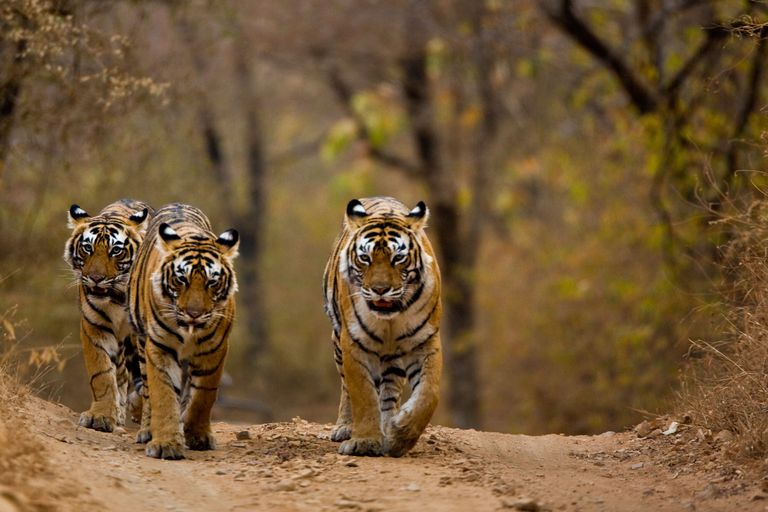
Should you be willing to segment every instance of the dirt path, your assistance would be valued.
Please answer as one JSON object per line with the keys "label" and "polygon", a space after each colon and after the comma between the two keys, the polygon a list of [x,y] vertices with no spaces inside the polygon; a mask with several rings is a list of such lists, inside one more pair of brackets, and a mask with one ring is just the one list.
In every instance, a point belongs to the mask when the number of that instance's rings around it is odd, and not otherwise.
{"label": "dirt path", "polygon": [[753,488],[731,478],[717,478],[717,468],[698,467],[696,461],[671,469],[658,460],[658,447],[629,433],[587,437],[510,435],[431,427],[411,454],[402,458],[355,458],[336,455],[336,444],[329,440],[330,425],[318,425],[299,419],[286,423],[251,425],[214,424],[219,449],[211,452],[189,452],[187,461],[161,461],[145,457],[143,447],[133,443],[134,431],[106,434],[76,427],[77,414],[62,406],[30,398],[17,414],[32,432],[47,463],[10,487],[0,487],[0,511],[13,510],[12,502],[23,504],[16,509],[71,511],[92,510],[115,511],[157,510],[176,511],[241,511],[254,510],[285,511],[353,510],[366,511],[439,511],[534,510],[603,511],[766,510],[767,500],[755,500]]}

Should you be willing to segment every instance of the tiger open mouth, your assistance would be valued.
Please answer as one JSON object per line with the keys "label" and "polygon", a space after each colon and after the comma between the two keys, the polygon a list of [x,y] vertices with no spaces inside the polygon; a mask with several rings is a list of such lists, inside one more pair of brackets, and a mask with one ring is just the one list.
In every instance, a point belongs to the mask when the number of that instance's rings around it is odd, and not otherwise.
{"label": "tiger open mouth", "polygon": [[111,291],[111,289],[98,286],[92,287],[86,287],[87,294],[90,295],[102,297],[109,296]]}
{"label": "tiger open mouth", "polygon": [[376,299],[378,300],[369,301],[369,305],[372,309],[376,311],[389,312],[393,311],[397,309],[397,304],[396,302],[383,299]]}

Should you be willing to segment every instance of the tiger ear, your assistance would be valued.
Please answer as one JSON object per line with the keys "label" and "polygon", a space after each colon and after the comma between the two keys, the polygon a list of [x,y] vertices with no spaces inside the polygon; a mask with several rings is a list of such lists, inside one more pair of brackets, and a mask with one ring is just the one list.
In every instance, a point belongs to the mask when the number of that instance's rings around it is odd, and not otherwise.
{"label": "tiger ear", "polygon": [[161,241],[160,245],[167,250],[172,250],[178,246],[181,242],[181,237],[177,233],[168,223],[163,223],[159,226],[158,231]]}
{"label": "tiger ear", "polygon": [[137,227],[140,233],[143,234],[146,230],[147,226],[145,222],[148,217],[148,207],[134,213],[129,217],[129,221],[133,223],[135,227]]}
{"label": "tiger ear", "polygon": [[345,220],[347,225],[350,229],[356,229],[360,227],[365,219],[369,215],[366,211],[362,203],[357,199],[352,199],[348,204],[346,210],[346,216]]}
{"label": "tiger ear", "polygon": [[417,205],[409,213],[406,218],[411,229],[416,230],[425,228],[429,217],[429,210],[423,201],[419,201]]}
{"label": "tiger ear", "polygon": [[238,256],[239,240],[239,232],[235,229],[230,229],[220,234],[215,242],[220,250],[222,255],[230,259],[234,259]]}
{"label": "tiger ear", "polygon": [[70,229],[74,229],[78,225],[84,221],[84,219],[91,217],[86,211],[76,204],[71,204],[68,214],[68,224],[67,224]]}

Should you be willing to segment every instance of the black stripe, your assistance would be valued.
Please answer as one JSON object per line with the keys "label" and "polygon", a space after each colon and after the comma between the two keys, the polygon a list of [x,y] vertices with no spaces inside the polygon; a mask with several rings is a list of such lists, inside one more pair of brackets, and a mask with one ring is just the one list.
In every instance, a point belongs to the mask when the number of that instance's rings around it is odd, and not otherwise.
{"label": "black stripe", "polygon": [[155,309],[154,304],[151,304],[151,311],[154,322],[158,325],[164,330],[175,337],[181,344],[184,341],[181,335],[180,335],[161,320],[156,310]]}
{"label": "black stripe", "polygon": [[208,368],[203,369],[195,367],[190,363],[190,368],[193,368],[190,372],[190,376],[196,377],[209,376],[215,373],[223,365],[224,358],[222,357],[219,361],[214,367]]}
{"label": "black stripe", "polygon": [[[197,342],[195,344],[200,345],[212,339],[216,333],[223,320],[224,319],[220,318],[209,333],[195,341]],[[222,333],[222,338],[226,337],[231,329],[232,323],[230,322],[227,326],[223,334]]]}
{"label": "black stripe", "polygon": [[397,353],[381,356],[380,359],[381,362],[389,362],[403,357],[406,354],[402,353],[399,352]]}
{"label": "black stripe", "polygon": [[435,329],[435,331],[430,334],[426,339],[418,344],[412,348],[410,352],[415,352],[422,348],[423,347],[431,340],[432,340],[439,331],[439,329]]}
{"label": "black stripe", "polygon": [[352,301],[352,307],[359,325],[360,325],[363,330],[368,336],[379,344],[383,344],[383,340],[370,330],[370,328],[365,324],[363,320],[358,313],[356,305],[354,301]]}
{"label": "black stripe", "polygon": [[113,356],[106,348],[101,345],[96,343],[92,337],[86,333],[84,333],[87,339],[92,346],[105,353],[107,357],[111,360],[112,360]]}
{"label": "black stripe", "polygon": [[214,392],[218,390],[218,387],[209,387],[199,386],[191,382],[190,386],[195,389],[203,391],[212,391]]}
{"label": "black stripe", "polygon": [[198,352],[194,353],[193,357],[200,357],[209,355],[214,353],[219,350],[222,345],[226,339],[226,334],[221,336],[218,343],[214,347],[209,349],[202,352]]}
{"label": "black stripe", "polygon": [[418,374],[422,371],[422,367],[418,367],[415,369],[407,375],[407,377],[409,381],[411,380]]}
{"label": "black stripe", "polygon": [[405,371],[401,368],[394,366],[390,366],[392,367],[388,367],[382,374],[382,377],[385,377],[389,375],[395,375],[401,377],[405,377],[406,375]]}
{"label": "black stripe", "polygon": [[398,398],[394,396],[390,397],[388,397],[383,399],[382,401],[385,402],[397,402]]}
{"label": "black stripe", "polygon": [[371,354],[377,355],[379,354],[375,351],[368,348],[359,340],[354,337],[350,334],[349,335],[351,340],[357,345],[365,352]]}
{"label": "black stripe", "polygon": [[101,331],[105,332],[114,336],[114,331],[110,328],[112,327],[102,325],[94,322],[87,317],[87,315],[83,315],[83,319],[90,325]]}
{"label": "black stripe", "polygon": [[436,301],[432,309],[419,325],[401,335],[397,337],[397,342],[410,337],[414,335],[425,326],[432,316],[439,302],[440,301]]}
{"label": "black stripe", "polygon": [[404,305],[402,309],[404,310],[407,309],[416,302],[418,301],[418,300],[421,296],[425,287],[423,282],[422,281],[414,294]]}
{"label": "black stripe", "polygon": [[113,368],[108,368],[110,369],[103,370],[96,373],[91,376],[90,379],[91,386],[93,385],[93,381],[100,376],[105,374],[110,373],[115,369]]}
{"label": "black stripe", "polygon": [[172,356],[175,362],[178,363],[178,355],[175,349],[159,342],[152,338],[150,338],[150,342],[154,345],[162,350]]}
{"label": "black stripe", "polygon": [[95,311],[106,321],[110,323],[111,323],[111,320],[107,314],[98,308],[88,299],[88,295],[86,294],[84,290],[83,291],[83,295],[87,304]]}

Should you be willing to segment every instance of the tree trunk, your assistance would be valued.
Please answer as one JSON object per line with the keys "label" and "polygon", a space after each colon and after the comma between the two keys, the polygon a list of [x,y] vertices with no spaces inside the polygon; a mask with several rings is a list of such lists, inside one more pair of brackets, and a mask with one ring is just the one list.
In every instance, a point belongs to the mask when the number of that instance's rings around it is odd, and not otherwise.
{"label": "tree trunk", "polygon": [[242,260],[240,277],[245,312],[239,317],[246,323],[249,335],[244,356],[246,361],[256,361],[269,346],[262,278],[260,270],[262,265],[264,231],[266,162],[263,137],[260,121],[259,102],[252,79],[252,72],[247,51],[247,44],[242,31],[238,31],[234,47],[234,60],[238,94],[245,118],[246,175],[248,190],[248,200],[237,216],[237,222],[241,235],[240,249]]}
{"label": "tree trunk", "polygon": [[2,181],[7,161],[10,145],[10,139],[23,77],[23,53],[26,47],[26,43],[23,39],[14,44],[8,42],[0,41],[0,186],[2,186]]}
{"label": "tree trunk", "polygon": [[[218,178],[220,191],[228,207],[227,215],[240,234],[240,251],[238,280],[240,285],[240,293],[238,321],[245,323],[248,335],[243,356],[248,365],[257,360],[269,346],[268,339],[263,287],[260,271],[262,261],[265,208],[265,195],[264,184],[266,173],[266,164],[258,100],[252,80],[252,70],[249,62],[247,41],[244,32],[235,24],[233,43],[234,84],[236,91],[236,97],[244,117],[244,145],[246,149],[245,179],[248,192],[245,204],[239,208],[235,191],[238,185],[223,150],[222,135],[216,126],[214,113],[208,97],[203,91],[198,96],[199,118],[207,156],[212,170]],[[199,51],[194,26],[181,16],[177,23],[183,37],[190,50],[192,59],[199,76],[205,76],[206,60]]]}
{"label": "tree trunk", "polygon": [[403,78],[403,89],[407,109],[412,126],[413,140],[420,163],[421,175],[427,186],[429,204],[432,211],[431,217],[435,230],[443,281],[443,303],[445,315],[443,339],[447,373],[449,377],[448,405],[453,422],[458,428],[480,427],[479,387],[478,383],[475,335],[476,301],[473,273],[477,252],[477,244],[468,244],[461,223],[461,216],[455,179],[446,169],[440,157],[440,147],[437,130],[434,124],[425,50],[424,45],[420,45],[402,60]]}

